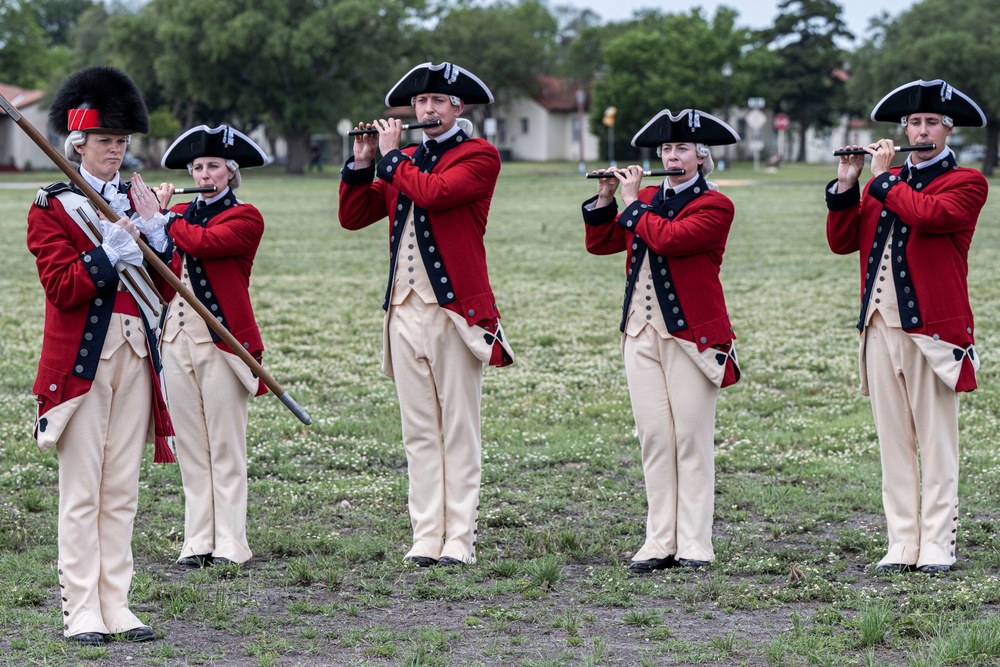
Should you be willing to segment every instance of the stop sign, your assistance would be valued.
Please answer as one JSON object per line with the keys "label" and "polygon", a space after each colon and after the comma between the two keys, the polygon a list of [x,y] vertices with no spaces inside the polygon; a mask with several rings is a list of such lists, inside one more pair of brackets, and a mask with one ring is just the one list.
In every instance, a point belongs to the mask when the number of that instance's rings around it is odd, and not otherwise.
{"label": "stop sign", "polygon": [[787,130],[790,124],[790,119],[788,115],[784,113],[778,113],[774,115],[773,124],[775,129],[780,131]]}

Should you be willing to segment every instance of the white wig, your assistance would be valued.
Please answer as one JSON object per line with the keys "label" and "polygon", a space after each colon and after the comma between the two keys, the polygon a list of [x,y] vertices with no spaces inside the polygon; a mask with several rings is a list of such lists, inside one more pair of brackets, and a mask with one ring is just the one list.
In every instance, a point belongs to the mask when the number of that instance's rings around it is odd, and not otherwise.
{"label": "white wig", "polygon": [[[948,128],[954,128],[954,122],[951,117],[946,115],[942,115],[941,117],[943,125]],[[908,116],[903,116],[900,121],[900,125],[902,128],[906,128],[908,123]]]}
{"label": "white wig", "polygon": [[[462,101],[456,96],[450,94],[449,99],[453,107],[457,107],[461,105]],[[416,95],[410,99],[411,106],[415,106]]]}
{"label": "white wig", "polygon": [[[88,133],[77,129],[69,132],[64,142],[64,156],[70,161],[77,164],[81,164],[82,160],[79,154],[73,147],[80,146],[86,143]],[[126,135],[126,145],[130,145],[131,141],[131,135]]]}

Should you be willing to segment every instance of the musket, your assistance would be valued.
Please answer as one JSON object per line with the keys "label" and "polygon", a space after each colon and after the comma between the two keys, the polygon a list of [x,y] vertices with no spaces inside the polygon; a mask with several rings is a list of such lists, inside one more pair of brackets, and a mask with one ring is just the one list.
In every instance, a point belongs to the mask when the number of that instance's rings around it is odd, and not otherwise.
{"label": "musket", "polygon": [[[307,425],[311,424],[311,418],[260,364],[195,296],[145,242],[139,239],[137,243],[145,259],[203,319],[207,324],[301,422]],[[91,202],[108,220],[116,220],[120,217],[108,204],[86,181],[68,160],[54,148],[5,96],[0,93],[0,106],[7,114],[74,184],[78,186]]]}
{"label": "musket", "polygon": [[[667,169],[665,170],[647,170],[642,172],[642,177],[677,176],[685,174],[685,170],[681,169]],[[601,173],[593,172],[586,174],[586,178],[610,178],[615,177],[615,172],[606,171]]]}
{"label": "musket", "polygon": [[[894,147],[896,152],[905,152],[916,151],[933,150],[936,148],[936,144],[907,145]],[[867,151],[860,149],[851,149],[837,150],[833,151],[833,156],[860,155],[866,155]]]}
{"label": "musket", "polygon": [[[419,129],[429,127],[440,126],[443,122],[439,119],[430,121],[407,124],[403,124],[401,129],[406,130]],[[355,136],[373,134],[378,134],[378,129],[374,128],[369,128],[367,129],[356,129],[348,131],[348,136]]]}
{"label": "musket", "polygon": [[174,190],[174,194],[187,194],[210,193],[217,191],[217,187],[213,185],[214,186],[203,187],[199,187],[179,188]]}
{"label": "musket", "polygon": [[[128,272],[122,272],[120,275],[132,288],[135,295],[139,297],[151,311],[158,314],[159,310],[148,299],[144,292],[140,289],[139,285],[134,282],[134,278]],[[86,224],[92,235],[96,238],[98,243],[103,243],[103,237],[100,231],[94,223],[90,219],[83,207],[78,207],[76,211],[81,220]],[[154,287],[154,292],[159,298],[161,303],[163,303],[162,297],[156,292]],[[148,274],[143,273],[143,275],[148,277]]]}

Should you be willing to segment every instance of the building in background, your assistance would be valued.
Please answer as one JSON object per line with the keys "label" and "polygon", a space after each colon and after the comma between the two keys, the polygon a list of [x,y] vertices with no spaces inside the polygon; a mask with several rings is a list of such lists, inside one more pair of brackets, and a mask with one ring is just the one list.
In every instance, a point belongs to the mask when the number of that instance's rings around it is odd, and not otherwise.
{"label": "building in background", "polygon": [[[0,109],[0,171],[15,171],[51,168],[49,158],[5,112]],[[47,108],[43,108],[40,103],[45,95],[44,90],[28,90],[0,82],[0,92],[35,128],[44,133],[47,127]]]}

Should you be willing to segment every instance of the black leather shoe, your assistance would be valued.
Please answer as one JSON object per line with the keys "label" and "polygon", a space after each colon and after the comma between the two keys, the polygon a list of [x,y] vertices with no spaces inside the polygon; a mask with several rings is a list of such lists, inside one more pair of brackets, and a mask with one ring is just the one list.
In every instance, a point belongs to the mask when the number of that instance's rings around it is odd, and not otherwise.
{"label": "black leather shoe", "polygon": [[437,565],[442,567],[455,566],[459,566],[464,565],[464,562],[458,559],[451,557],[446,556],[441,558],[437,561]]}
{"label": "black leather shoe", "polygon": [[876,573],[887,573],[892,574],[910,572],[914,570],[914,566],[909,564],[891,563],[887,563],[883,564],[879,564],[875,568]]}
{"label": "black leather shoe", "polygon": [[91,646],[99,646],[103,644],[106,638],[106,634],[95,632],[84,632],[69,637],[69,639],[80,644]]}
{"label": "black leather shoe", "polygon": [[652,572],[677,566],[677,562],[673,555],[660,559],[653,559],[638,561],[633,561],[629,564],[628,568],[631,573],[642,574],[647,574]]}
{"label": "black leather shoe", "polygon": [[677,563],[680,567],[684,567],[694,569],[698,569],[709,565],[709,561],[690,559],[678,559]]}
{"label": "black leather shoe", "polygon": [[409,556],[404,559],[404,562],[415,565],[422,568],[427,568],[437,564],[439,560],[428,557],[418,556]]}
{"label": "black leather shoe", "polygon": [[916,569],[921,573],[933,576],[941,574],[946,574],[950,572],[950,565],[935,565],[923,565]]}
{"label": "black leather shoe", "polygon": [[143,642],[155,639],[155,634],[149,626],[139,626],[139,627],[128,630],[124,632],[115,634],[114,637],[116,640],[133,642]]}
{"label": "black leather shoe", "polygon": [[182,558],[177,561],[177,564],[182,566],[194,568],[204,568],[212,563],[212,558],[210,554],[205,554],[203,555],[194,555]]}
{"label": "black leather shoe", "polygon": [[234,564],[234,561],[223,557],[212,557],[210,562],[214,565],[229,565]]}

